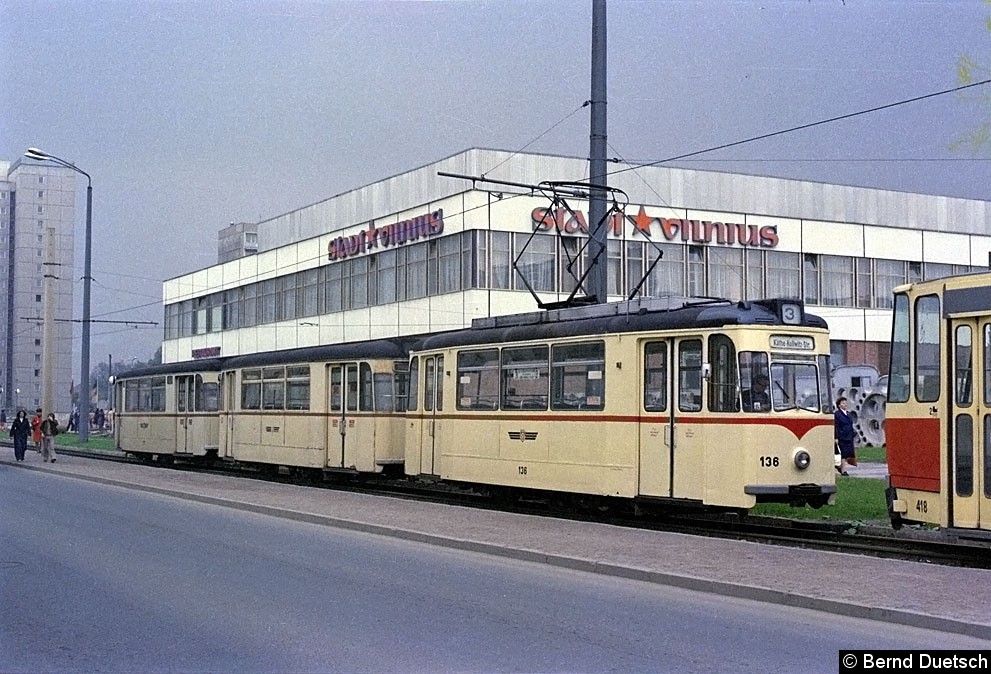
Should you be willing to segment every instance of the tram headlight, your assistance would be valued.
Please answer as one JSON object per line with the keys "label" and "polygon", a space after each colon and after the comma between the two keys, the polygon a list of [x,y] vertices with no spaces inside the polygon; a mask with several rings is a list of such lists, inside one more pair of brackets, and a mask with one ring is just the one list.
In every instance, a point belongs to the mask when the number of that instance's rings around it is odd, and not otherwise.
{"label": "tram headlight", "polygon": [[794,452],[793,458],[795,466],[800,470],[805,470],[811,464],[811,457],[808,451],[800,448]]}

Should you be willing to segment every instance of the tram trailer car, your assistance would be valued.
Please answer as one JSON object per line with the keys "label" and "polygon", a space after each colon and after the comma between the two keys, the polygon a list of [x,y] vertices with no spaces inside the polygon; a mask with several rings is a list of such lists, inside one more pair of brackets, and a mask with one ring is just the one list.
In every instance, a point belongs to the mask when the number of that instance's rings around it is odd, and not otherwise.
{"label": "tram trailer car", "polygon": [[148,460],[153,457],[202,457],[218,452],[219,421],[218,414],[218,384],[222,359],[205,359],[199,361],[151,366],[129,371],[115,379],[114,386],[116,400],[114,434],[116,447]]}
{"label": "tram trailer car", "polygon": [[906,523],[936,524],[962,536],[986,538],[991,536],[991,272],[954,276],[895,287],[888,395],[885,413],[886,450],[889,475],[887,493],[889,515],[895,529]]}
{"label": "tram trailer car", "polygon": [[[646,299],[607,305],[475,320],[472,328],[426,337],[411,358],[405,473],[474,485],[491,485],[579,496],[610,497],[744,510],[766,501],[818,507],[834,501],[833,424],[829,382],[829,340],[826,322],[805,312],[801,302],[788,300],[749,302]],[[756,379],[770,383],[763,396],[750,393]]]}
{"label": "tram trailer car", "polygon": [[220,415],[220,457],[239,462],[360,473],[381,473],[392,465],[401,475],[403,462],[404,418],[409,347],[404,339],[384,339],[371,341],[312,347],[232,357],[225,362],[222,380],[223,393]]}

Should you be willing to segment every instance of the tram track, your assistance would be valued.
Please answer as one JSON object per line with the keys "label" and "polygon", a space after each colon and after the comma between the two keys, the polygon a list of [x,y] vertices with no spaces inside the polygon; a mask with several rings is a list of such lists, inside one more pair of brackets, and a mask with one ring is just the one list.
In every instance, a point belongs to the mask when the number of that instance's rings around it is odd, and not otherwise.
{"label": "tram track", "polygon": [[936,530],[912,529],[894,530],[852,522],[833,521],[823,522],[731,514],[697,514],[686,512],[667,513],[649,517],[616,511],[602,512],[590,507],[578,511],[554,505],[539,497],[525,501],[496,500],[484,494],[413,484],[404,480],[351,480],[348,474],[332,475],[323,480],[303,479],[291,472],[252,470],[220,464],[208,466],[179,462],[165,464],[151,463],[123,454],[59,447],[59,454],[92,460],[109,461],[269,481],[281,483],[358,492],[385,497],[427,501],[435,503],[597,523],[654,531],[725,538],[760,543],[969,568],[991,568],[991,553],[986,544],[956,539]]}

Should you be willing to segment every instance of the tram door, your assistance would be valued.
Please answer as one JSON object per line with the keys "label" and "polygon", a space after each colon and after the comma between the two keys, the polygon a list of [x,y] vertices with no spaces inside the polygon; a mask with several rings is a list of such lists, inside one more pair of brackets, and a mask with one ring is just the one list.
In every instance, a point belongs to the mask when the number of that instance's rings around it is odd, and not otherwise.
{"label": "tram door", "polygon": [[356,441],[352,436],[356,435],[356,413],[359,408],[359,368],[356,362],[330,366],[329,410],[328,449],[327,466],[344,468],[356,465],[355,461],[349,458],[354,454]]}
{"label": "tram door", "polygon": [[191,375],[175,376],[175,389],[176,395],[175,399],[176,413],[175,452],[181,454],[190,452],[194,424],[195,420],[193,416],[195,395],[195,377]]}
{"label": "tram door", "polygon": [[437,413],[443,411],[443,378],[444,356],[430,356],[422,358],[422,363],[424,378],[424,391],[423,400],[424,418],[421,428],[420,474],[439,475],[439,465],[436,454],[438,448],[436,440],[438,427]]}
{"label": "tram door", "polygon": [[703,377],[703,341],[701,337],[687,337],[678,339],[646,342],[643,346],[643,405],[645,416],[640,425],[640,494],[689,499],[702,499],[704,487],[704,426],[695,422],[694,415],[702,411]]}
{"label": "tram door", "polygon": [[223,422],[220,428],[220,446],[223,457],[233,457],[235,444],[235,428],[234,430],[237,379],[235,371],[225,373],[222,377],[223,415]]}
{"label": "tram door", "polygon": [[673,384],[671,444],[671,469],[670,488],[672,497],[686,499],[702,499],[704,495],[706,430],[709,426],[699,423],[698,415],[703,411],[703,364],[704,342],[700,336],[675,339],[673,346],[675,367]]}
{"label": "tram door", "polygon": [[673,415],[671,402],[672,394],[671,342],[667,340],[645,342],[642,346],[641,391],[642,397],[641,404],[644,412],[639,425],[639,478],[638,493],[644,496],[671,497],[671,468]]}
{"label": "tram door", "polygon": [[949,492],[950,526],[969,528],[991,528],[991,320],[982,317],[950,320],[952,345],[953,389],[950,404],[951,416],[949,426],[948,451],[949,479],[945,481]]}

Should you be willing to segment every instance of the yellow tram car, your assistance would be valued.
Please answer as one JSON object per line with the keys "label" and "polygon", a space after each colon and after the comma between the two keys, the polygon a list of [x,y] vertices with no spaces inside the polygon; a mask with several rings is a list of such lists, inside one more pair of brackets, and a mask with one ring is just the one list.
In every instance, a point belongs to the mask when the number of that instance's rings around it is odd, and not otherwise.
{"label": "yellow tram car", "polygon": [[888,473],[887,501],[892,523],[896,528],[907,522],[930,523],[971,536],[991,533],[991,273],[984,272],[936,279],[895,287],[889,382],[885,414]]}
{"label": "yellow tram car", "polygon": [[219,373],[222,363],[219,359],[209,359],[188,363],[175,363],[132,370],[114,380],[116,403],[114,434],[117,447],[126,446],[128,452],[143,458],[203,457],[217,452],[219,421],[218,417]]}
{"label": "yellow tram car", "polygon": [[668,298],[641,300],[476,320],[471,328],[426,337],[409,360],[411,388],[407,416],[405,473],[475,485],[494,485],[561,494],[622,498],[746,510],[763,501],[822,506],[835,500],[828,330],[824,320],[805,313],[801,301],[779,300],[748,302]]}

